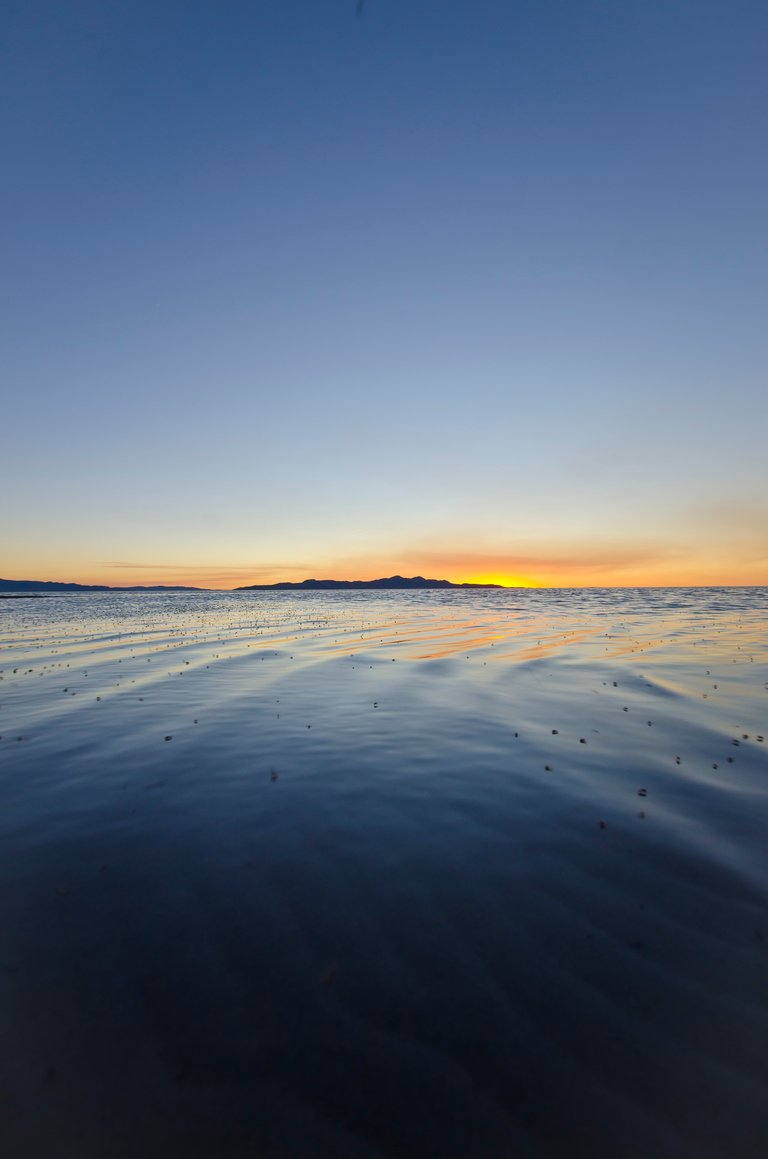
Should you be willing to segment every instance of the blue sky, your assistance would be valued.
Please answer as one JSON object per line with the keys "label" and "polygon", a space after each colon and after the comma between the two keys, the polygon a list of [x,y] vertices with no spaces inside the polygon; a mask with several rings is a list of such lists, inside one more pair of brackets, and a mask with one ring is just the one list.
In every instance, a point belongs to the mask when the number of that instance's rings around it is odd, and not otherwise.
{"label": "blue sky", "polygon": [[767,71],[764,65],[768,12],[763,4],[658,0],[466,0],[368,0],[358,18],[353,0],[257,0],[251,3],[11,2],[1,8],[3,423],[0,573],[8,577],[220,584],[320,575],[369,577],[398,571],[543,583],[767,582],[768,576],[766,329]]}

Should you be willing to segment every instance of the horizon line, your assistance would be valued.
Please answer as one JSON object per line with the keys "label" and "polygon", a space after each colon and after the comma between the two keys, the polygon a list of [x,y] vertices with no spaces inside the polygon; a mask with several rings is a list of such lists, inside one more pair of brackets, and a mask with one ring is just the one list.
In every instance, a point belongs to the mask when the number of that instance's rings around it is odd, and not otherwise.
{"label": "horizon line", "polygon": [[[122,584],[90,583],[74,580],[46,580],[0,577],[1,584],[46,584],[67,586],[72,585],[87,590],[123,591],[180,590],[207,592],[266,591],[273,590],[278,592],[324,590],[320,588],[302,588],[305,583],[359,584],[369,588],[386,579],[425,580],[421,575],[406,577],[396,573],[371,580],[353,580],[309,577],[302,581],[281,580],[266,584],[249,584],[224,587],[168,582],[152,584]],[[568,590],[620,590],[746,588],[768,587],[768,580],[764,583],[725,582],[687,583],[562,583],[554,584],[520,583],[504,583],[501,578],[486,582],[475,580],[442,580],[431,577],[427,582],[447,584],[451,587],[431,588],[419,585],[412,589],[425,591],[458,589],[547,591]],[[346,590],[343,585],[338,590]],[[392,588],[383,590],[399,590]]]}

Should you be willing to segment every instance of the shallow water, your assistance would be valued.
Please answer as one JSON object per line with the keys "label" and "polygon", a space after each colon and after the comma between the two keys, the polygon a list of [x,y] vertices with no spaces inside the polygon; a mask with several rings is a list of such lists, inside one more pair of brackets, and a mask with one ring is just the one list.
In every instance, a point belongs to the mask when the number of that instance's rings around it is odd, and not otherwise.
{"label": "shallow water", "polygon": [[768,868],[765,842],[768,762],[768,588],[708,590],[86,594],[0,602],[0,906],[0,1135],[4,1155],[82,1159],[145,1156],[611,1156],[748,1157],[768,1154]]}

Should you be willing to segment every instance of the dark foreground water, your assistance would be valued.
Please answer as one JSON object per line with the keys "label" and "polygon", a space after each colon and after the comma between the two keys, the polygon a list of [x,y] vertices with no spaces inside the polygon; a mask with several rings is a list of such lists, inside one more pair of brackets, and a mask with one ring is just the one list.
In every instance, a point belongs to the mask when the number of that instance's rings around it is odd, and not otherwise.
{"label": "dark foreground water", "polygon": [[209,1159],[295,1157],[761,1157],[768,1154],[768,590],[104,595],[0,601],[0,1151],[5,1159]]}

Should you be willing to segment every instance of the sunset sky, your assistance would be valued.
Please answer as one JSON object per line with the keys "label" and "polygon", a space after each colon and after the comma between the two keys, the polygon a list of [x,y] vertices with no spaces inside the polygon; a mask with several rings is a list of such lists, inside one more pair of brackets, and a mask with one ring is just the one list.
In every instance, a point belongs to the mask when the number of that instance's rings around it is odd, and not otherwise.
{"label": "sunset sky", "polygon": [[4,0],[0,12],[2,159],[0,577],[114,584],[182,583],[218,587],[312,576],[363,579],[396,573],[551,586],[768,583],[768,148],[768,8],[763,0],[367,0],[358,16],[354,0]]}

